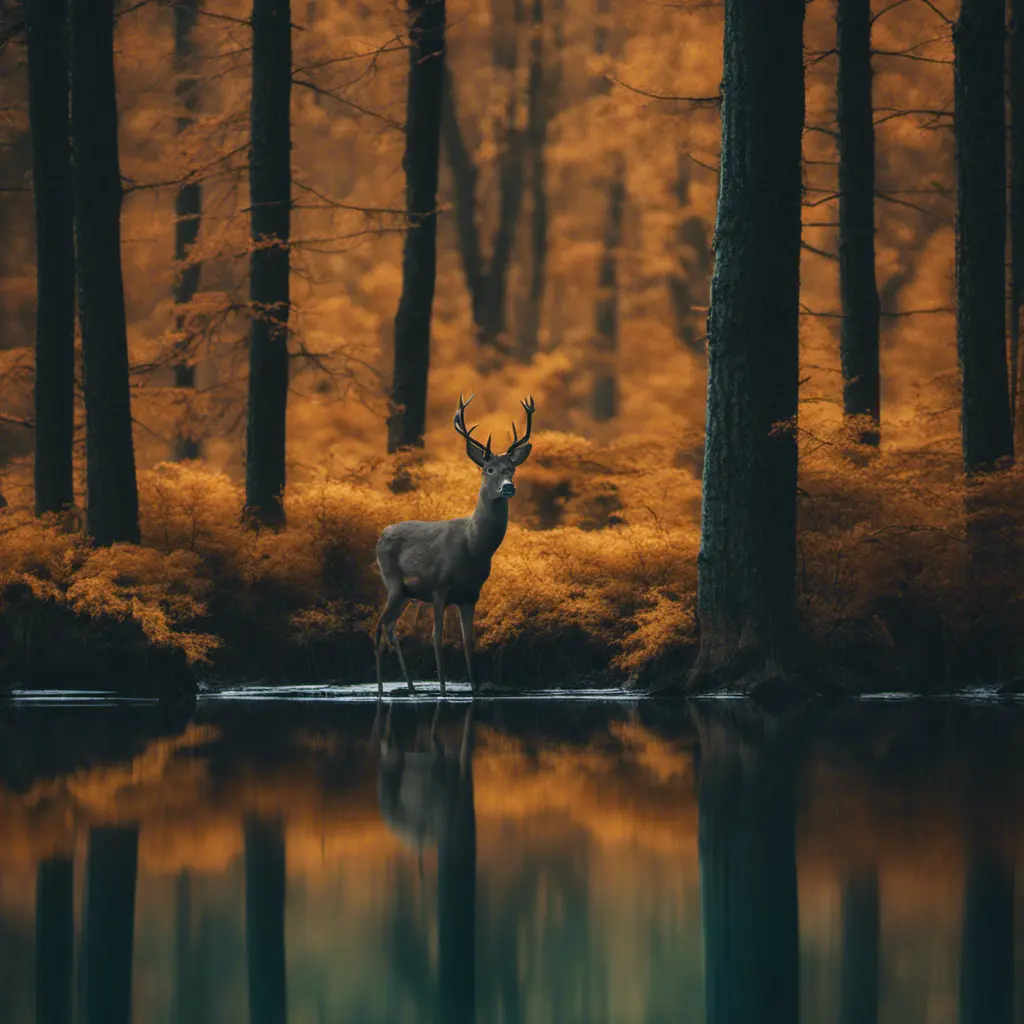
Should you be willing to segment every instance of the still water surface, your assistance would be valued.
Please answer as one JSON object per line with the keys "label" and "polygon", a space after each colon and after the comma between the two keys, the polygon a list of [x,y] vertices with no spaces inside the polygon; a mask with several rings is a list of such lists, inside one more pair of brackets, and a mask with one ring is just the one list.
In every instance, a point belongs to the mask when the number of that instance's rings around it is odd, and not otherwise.
{"label": "still water surface", "polygon": [[957,703],[855,704],[765,721],[736,701],[695,704],[523,702],[448,703],[439,714],[436,746],[431,747],[432,704],[394,704],[388,750],[371,741],[375,709],[353,704],[232,700],[173,714],[152,706],[0,706],[0,1021],[166,1024],[380,1022],[708,1022],[712,1024],[896,1024],[1022,1021],[1015,981],[1024,964],[1013,943],[1019,908],[1013,877],[1022,851],[1022,711]]}

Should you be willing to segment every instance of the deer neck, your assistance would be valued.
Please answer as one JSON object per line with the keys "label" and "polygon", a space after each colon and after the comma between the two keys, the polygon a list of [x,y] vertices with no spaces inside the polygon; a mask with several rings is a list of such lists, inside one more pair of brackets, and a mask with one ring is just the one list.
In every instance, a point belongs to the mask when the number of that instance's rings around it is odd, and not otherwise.
{"label": "deer neck", "polygon": [[492,556],[504,539],[508,523],[508,498],[491,499],[487,493],[486,484],[482,482],[476,507],[470,520],[468,533],[470,550],[475,554]]}

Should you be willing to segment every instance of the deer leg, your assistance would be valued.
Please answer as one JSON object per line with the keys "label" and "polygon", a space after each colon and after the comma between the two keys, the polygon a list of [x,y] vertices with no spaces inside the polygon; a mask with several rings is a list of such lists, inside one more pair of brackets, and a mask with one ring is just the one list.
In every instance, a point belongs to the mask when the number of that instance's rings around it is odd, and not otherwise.
{"label": "deer leg", "polygon": [[470,703],[464,722],[464,727],[462,740],[460,748],[459,762],[460,768],[460,776],[465,777],[467,766],[469,762],[471,744],[473,729],[473,712],[474,704]]}
{"label": "deer leg", "polygon": [[435,754],[439,754],[443,757],[444,751],[443,745],[441,746],[437,737],[437,731],[441,710],[442,700],[439,698],[436,704],[430,731],[430,740],[431,748]]}
{"label": "deer leg", "polygon": [[468,675],[474,695],[477,689],[472,666],[472,653],[474,642],[474,618],[475,606],[470,604],[458,605],[458,611]]}
{"label": "deer leg", "polygon": [[[408,602],[409,598],[403,594],[389,594],[388,602],[378,622],[377,633],[378,642],[382,630],[391,645],[396,651],[405,680],[410,691],[415,692],[396,633],[395,626]],[[378,700],[381,696],[383,691],[382,683],[381,662],[382,651],[379,642],[376,653],[376,659],[378,683]]]}
{"label": "deer leg", "polygon": [[437,594],[434,598],[433,606],[434,612],[434,649],[441,695],[445,695],[446,689],[443,661],[443,640],[445,605],[445,594]]}

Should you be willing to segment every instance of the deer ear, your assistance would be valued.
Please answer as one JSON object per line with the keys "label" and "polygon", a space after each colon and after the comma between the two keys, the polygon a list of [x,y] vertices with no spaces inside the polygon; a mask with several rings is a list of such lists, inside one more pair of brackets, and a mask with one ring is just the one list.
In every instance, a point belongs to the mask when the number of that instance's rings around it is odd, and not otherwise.
{"label": "deer ear", "polygon": [[509,456],[511,461],[516,465],[520,465],[526,461],[530,454],[532,449],[531,443],[516,449]]}
{"label": "deer ear", "polygon": [[478,467],[483,468],[486,460],[484,453],[467,438],[466,451],[467,455]]}

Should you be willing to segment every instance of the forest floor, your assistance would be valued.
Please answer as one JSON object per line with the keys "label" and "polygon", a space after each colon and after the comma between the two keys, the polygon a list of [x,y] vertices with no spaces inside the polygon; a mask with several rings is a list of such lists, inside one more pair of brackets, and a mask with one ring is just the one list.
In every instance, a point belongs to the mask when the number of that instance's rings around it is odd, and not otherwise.
{"label": "forest floor", "polygon": [[[373,557],[381,528],[401,519],[439,519],[470,513],[479,473],[467,460],[417,462],[408,472],[414,487],[394,494],[395,466],[387,461],[341,479],[311,479],[290,485],[284,531],[252,533],[240,524],[241,487],[194,464],[163,464],[140,474],[143,544],[94,549],[72,524],[36,519],[15,499],[0,515],[0,687],[124,685],[134,691],[190,688],[198,681],[366,682],[375,678],[371,635],[385,594]],[[866,464],[854,463],[837,446],[802,454],[798,594],[804,653],[819,684],[848,692],[897,689],[948,692],[953,686],[979,683],[1024,688],[1024,500],[1024,471],[1012,467],[967,486],[951,453],[882,451]],[[477,675],[499,687],[672,687],[684,681],[699,646],[695,607],[700,488],[694,469],[654,443],[600,448],[568,435],[547,434],[542,452],[523,472],[510,527],[478,606]],[[413,678],[435,678],[431,610],[412,607],[399,628]],[[450,611],[445,648],[449,679],[466,677],[455,615]],[[385,678],[399,677],[397,658],[387,651]]]}

